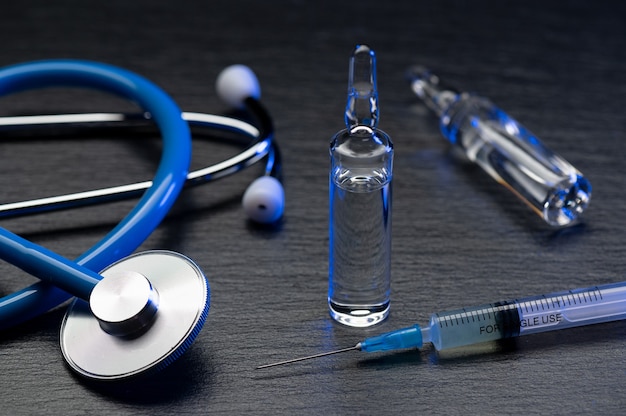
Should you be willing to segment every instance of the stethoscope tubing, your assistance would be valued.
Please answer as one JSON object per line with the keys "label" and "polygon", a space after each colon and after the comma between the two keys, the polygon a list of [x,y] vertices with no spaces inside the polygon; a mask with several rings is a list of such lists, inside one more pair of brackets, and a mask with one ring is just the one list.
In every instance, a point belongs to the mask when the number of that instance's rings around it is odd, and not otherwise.
{"label": "stethoscope tubing", "polygon": [[10,263],[28,273],[52,284],[70,294],[87,301],[92,290],[100,280],[99,274],[79,264],[69,260],[43,247],[37,245],[0,227],[0,257]]}
{"label": "stethoscope tubing", "polygon": [[[60,85],[96,88],[133,100],[153,116],[163,136],[163,152],[152,185],[143,195],[133,210],[108,234],[74,261],[79,265],[93,271],[100,271],[112,262],[129,255],[148,237],[166,215],[185,183],[191,157],[191,142],[189,126],[182,118],[182,112],[170,97],[159,88],[141,76],[119,68],[94,62],[71,60],[51,60],[15,65],[0,70],[0,96],[29,89]],[[69,299],[70,294],[47,282],[41,281],[0,299],[0,328],[13,326],[47,311]],[[5,230],[1,233],[7,238],[12,237],[11,233]],[[6,258],[7,254],[0,252]]]}

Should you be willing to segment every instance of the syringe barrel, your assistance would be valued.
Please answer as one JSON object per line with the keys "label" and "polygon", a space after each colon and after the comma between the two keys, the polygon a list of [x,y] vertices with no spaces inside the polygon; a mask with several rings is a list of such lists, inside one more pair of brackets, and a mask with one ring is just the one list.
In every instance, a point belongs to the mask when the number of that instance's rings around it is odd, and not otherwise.
{"label": "syringe barrel", "polygon": [[441,350],[524,335],[612,321],[626,319],[626,282],[618,283],[524,298],[433,314],[430,321],[431,341],[437,350]]}
{"label": "syringe barrel", "polygon": [[519,313],[514,303],[510,302],[500,302],[433,314],[429,324],[432,343],[437,350],[441,350],[518,336],[520,327],[520,320]]}
{"label": "syringe barrel", "polygon": [[593,324],[626,319],[626,282],[556,293],[548,295],[517,300],[517,306],[520,316],[520,334],[522,335]]}

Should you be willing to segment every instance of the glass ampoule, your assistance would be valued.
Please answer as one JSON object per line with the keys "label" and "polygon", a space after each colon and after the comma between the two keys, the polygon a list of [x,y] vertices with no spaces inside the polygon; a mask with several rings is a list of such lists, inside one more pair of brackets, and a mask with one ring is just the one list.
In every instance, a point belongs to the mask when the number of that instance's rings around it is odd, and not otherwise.
{"label": "glass ampoule", "polygon": [[335,135],[330,144],[331,165],[329,178],[330,198],[329,282],[328,303],[332,318],[345,325],[357,327],[371,326],[385,319],[389,313],[391,282],[391,217],[393,145],[389,136],[377,128],[379,114],[376,75],[376,56],[368,46],[361,45],[356,47],[350,59],[348,94],[345,115],[346,128]]}
{"label": "glass ampoule", "polygon": [[591,197],[591,184],[578,170],[563,158],[546,147],[538,138],[486,98],[467,93],[462,93],[442,85],[438,77],[422,67],[414,67],[409,72],[408,76],[413,90],[439,118],[441,130],[444,136],[471,161],[477,164],[493,178],[514,193],[548,224],[554,227],[565,227],[576,223],[588,205]]}

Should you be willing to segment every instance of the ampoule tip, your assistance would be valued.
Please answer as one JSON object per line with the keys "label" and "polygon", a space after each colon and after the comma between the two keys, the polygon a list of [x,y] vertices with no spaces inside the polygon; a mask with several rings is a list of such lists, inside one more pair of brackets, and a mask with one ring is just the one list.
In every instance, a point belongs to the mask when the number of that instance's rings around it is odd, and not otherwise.
{"label": "ampoule tip", "polygon": [[378,123],[378,115],[379,117],[376,65],[376,57],[374,51],[366,45],[357,45],[350,58],[348,89],[345,117],[346,126],[350,128],[360,125],[364,125],[372,127],[376,127]]}

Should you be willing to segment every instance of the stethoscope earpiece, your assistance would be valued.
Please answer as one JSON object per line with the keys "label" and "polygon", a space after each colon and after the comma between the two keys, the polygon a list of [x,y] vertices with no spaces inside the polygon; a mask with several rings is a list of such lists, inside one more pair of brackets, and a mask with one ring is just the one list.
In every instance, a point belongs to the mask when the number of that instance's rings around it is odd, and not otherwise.
{"label": "stethoscope earpiece", "polygon": [[[270,167],[266,172],[265,176],[258,178],[250,184],[243,195],[242,204],[245,212],[249,219],[260,224],[270,224],[276,222],[283,214],[285,201],[284,190],[279,180],[271,175],[274,169]],[[261,94],[260,86],[257,77],[251,69],[244,65],[231,65],[223,70],[218,76],[216,82],[216,90],[221,99],[233,107],[238,108],[244,106],[247,100],[254,99],[258,104]]]}
{"label": "stethoscope earpiece", "polygon": [[247,216],[254,221],[263,224],[270,224],[275,222],[281,218],[284,212],[285,198],[284,190],[279,180],[271,176],[262,176],[253,181],[246,190],[242,199],[242,205]]}
{"label": "stethoscope earpiece", "polygon": [[219,97],[225,102],[235,108],[242,108],[245,100],[250,97],[259,100],[261,95],[261,91],[259,82],[253,71],[247,66],[238,64],[230,66],[221,71],[216,80],[216,90]]}

